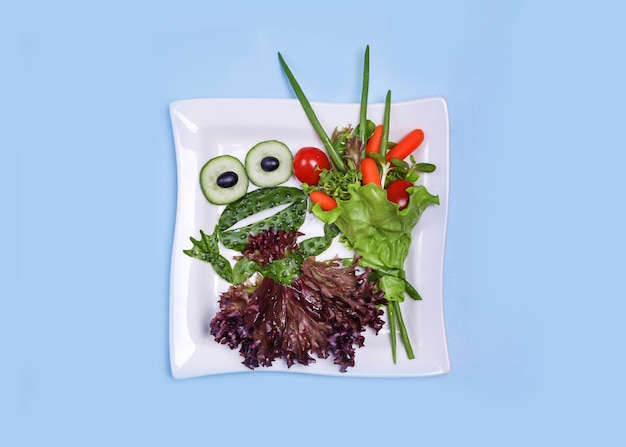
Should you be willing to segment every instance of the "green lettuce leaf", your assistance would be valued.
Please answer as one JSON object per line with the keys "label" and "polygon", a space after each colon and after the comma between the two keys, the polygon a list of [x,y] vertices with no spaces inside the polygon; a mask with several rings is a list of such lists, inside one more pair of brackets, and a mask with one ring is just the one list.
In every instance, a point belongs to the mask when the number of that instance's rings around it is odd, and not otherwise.
{"label": "green lettuce leaf", "polygon": [[336,225],[342,233],[342,242],[360,256],[359,264],[364,267],[371,267],[379,281],[379,286],[388,302],[387,309],[390,328],[393,361],[396,362],[396,326],[398,328],[409,359],[414,359],[414,354],[402,316],[399,304],[407,293],[414,299],[421,299],[417,291],[405,278],[404,264],[409,252],[413,229],[428,206],[440,204],[438,196],[430,194],[424,186],[415,186],[408,188],[409,202],[406,208],[400,210],[398,205],[389,201],[385,190],[373,184],[363,186],[355,183],[348,186],[349,197],[347,200],[337,199],[337,208],[327,212],[322,210],[318,203],[313,206],[312,211],[323,223]]}
{"label": "green lettuce leaf", "polygon": [[388,200],[384,189],[372,184],[363,186],[355,184],[349,186],[350,197],[348,200],[337,200],[338,206],[329,212],[323,211],[317,203],[311,211],[322,221],[328,224],[333,223],[340,229],[345,245],[361,256],[360,264],[404,279],[404,263],[408,255],[411,242],[412,231],[425,209],[431,205],[439,204],[438,196],[430,194],[424,186],[414,186],[408,189],[410,199],[407,207],[400,211],[398,205]]}

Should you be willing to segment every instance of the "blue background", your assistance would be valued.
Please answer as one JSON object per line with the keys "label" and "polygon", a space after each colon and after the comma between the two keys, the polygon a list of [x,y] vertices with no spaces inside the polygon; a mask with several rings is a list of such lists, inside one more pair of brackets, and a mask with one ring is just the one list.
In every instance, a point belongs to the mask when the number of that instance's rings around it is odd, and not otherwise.
{"label": "blue background", "polygon": [[[231,1],[94,1],[21,1],[19,8],[4,5],[0,20],[2,59],[2,198],[9,212],[3,216],[3,259],[2,312],[4,437],[18,436],[7,445],[120,446],[149,445],[465,445],[624,445],[624,312],[625,235],[624,200],[625,12],[620,2],[492,1]],[[448,375],[415,379],[358,379],[286,374],[235,374],[176,381],[169,372],[168,339],[169,268],[176,204],[176,165],[168,111],[170,101],[200,97],[293,97],[275,56],[280,50],[312,100],[354,102],[359,100],[361,56],[366,43],[371,49],[370,101],[380,102],[389,88],[397,101],[441,94],[448,99],[451,123],[451,194],[445,270],[445,312],[452,368]]]}

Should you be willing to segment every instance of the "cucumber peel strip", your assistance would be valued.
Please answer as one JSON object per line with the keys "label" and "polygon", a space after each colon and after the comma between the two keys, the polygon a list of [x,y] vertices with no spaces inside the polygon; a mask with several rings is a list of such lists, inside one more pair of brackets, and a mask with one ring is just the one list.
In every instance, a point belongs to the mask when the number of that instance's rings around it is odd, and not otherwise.
{"label": "cucumber peel strip", "polygon": [[[250,192],[243,197],[227,205],[218,222],[216,230],[220,241],[226,248],[241,251],[245,249],[250,235],[255,235],[264,230],[275,228],[280,231],[296,231],[301,227],[305,220],[307,205],[307,198],[303,191],[295,187],[278,186],[258,189]],[[291,205],[264,219],[236,229],[231,229],[236,223],[259,212],[289,203]]]}
{"label": "cucumber peel strip", "polygon": [[[232,284],[240,284],[257,272],[270,277],[283,284],[291,284],[300,273],[302,262],[306,257],[317,256],[329,248],[333,240],[339,233],[338,227],[333,224],[324,224],[324,235],[310,238],[301,242],[298,249],[289,256],[272,262],[263,267],[244,257],[231,266],[230,262],[219,253],[218,240],[226,247],[239,251],[245,250],[250,234],[255,235],[266,229],[275,228],[280,231],[297,231],[305,220],[307,205],[307,197],[301,189],[283,186],[259,189],[248,193],[243,197],[227,206],[221,216],[212,234],[208,234],[200,229],[200,239],[189,238],[193,245],[191,249],[182,251],[187,255],[212,264],[215,271],[220,277]],[[267,218],[246,226],[233,230],[229,230],[233,225],[245,218],[264,210],[287,203],[292,203],[287,208]]]}

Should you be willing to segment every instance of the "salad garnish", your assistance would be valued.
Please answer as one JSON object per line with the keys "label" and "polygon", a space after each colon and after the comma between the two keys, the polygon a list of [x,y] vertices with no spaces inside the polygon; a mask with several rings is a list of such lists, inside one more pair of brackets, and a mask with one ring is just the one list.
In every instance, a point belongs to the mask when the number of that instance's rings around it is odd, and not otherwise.
{"label": "salad garnish", "polygon": [[[359,265],[372,269],[387,300],[387,315],[391,333],[392,359],[396,362],[396,326],[399,332],[408,358],[413,360],[414,354],[400,307],[407,294],[414,299],[422,299],[415,287],[408,283],[404,266],[409,253],[412,232],[422,214],[428,206],[440,204],[438,196],[432,194],[422,185],[416,184],[421,172],[432,172],[436,166],[416,163],[412,154],[424,141],[424,131],[418,128],[409,133],[396,144],[389,141],[391,106],[391,91],[387,91],[382,125],[369,124],[365,114],[367,101],[369,77],[369,45],[365,51],[362,93],[358,132],[334,132],[331,140],[321,127],[312,107],[281,54],[277,55],[285,74],[312,125],[329,153],[333,162],[330,169],[334,174],[320,175],[320,181],[314,185],[303,185],[303,189],[314,203],[311,210],[323,223],[336,225],[341,233],[340,240],[359,256]],[[361,157],[347,157],[348,146],[355,147]]]}

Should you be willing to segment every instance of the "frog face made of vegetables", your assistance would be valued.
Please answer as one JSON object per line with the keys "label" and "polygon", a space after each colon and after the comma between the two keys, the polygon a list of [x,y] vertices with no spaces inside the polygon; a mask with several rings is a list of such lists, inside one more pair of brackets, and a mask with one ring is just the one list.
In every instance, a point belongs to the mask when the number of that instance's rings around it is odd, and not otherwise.
{"label": "frog face made of vegetables", "polygon": [[[265,231],[296,233],[304,223],[306,217],[308,198],[301,188],[281,185],[290,179],[292,172],[293,154],[285,144],[276,140],[269,140],[255,144],[246,155],[244,163],[231,155],[221,155],[209,160],[200,170],[200,185],[204,195],[211,204],[225,206],[212,235],[201,231],[201,239],[190,238],[194,247],[184,251],[187,255],[211,263],[217,274],[231,284],[239,284],[249,277],[257,267],[242,258],[232,266],[228,260],[220,254],[218,241],[226,248],[240,252],[246,249],[250,237]],[[330,246],[338,231],[334,225],[324,225],[324,235],[300,241],[298,251],[293,255],[275,266],[280,275],[274,275],[271,270],[264,272],[282,283],[290,283],[298,271],[297,265],[306,257],[318,255]],[[238,222],[274,208],[277,212],[247,225],[237,226]],[[249,182],[259,187],[248,192]],[[293,262],[293,266],[281,265]]]}
{"label": "frog face made of vegetables", "polygon": [[[304,222],[307,211],[308,198],[304,191],[295,187],[280,185],[288,180],[292,173],[292,154],[281,142],[269,141],[255,146],[246,156],[245,165],[232,156],[220,156],[210,160],[203,166],[200,176],[202,190],[211,203],[225,206],[212,234],[200,230],[200,239],[190,238],[194,246],[184,254],[211,264],[215,273],[231,285],[219,295],[218,309],[210,320],[207,329],[217,343],[239,350],[243,365],[251,369],[261,366],[269,368],[279,357],[290,367],[297,363],[305,366],[316,361],[313,356],[323,359],[331,357],[342,373],[355,365],[355,350],[364,344],[364,331],[369,327],[378,333],[383,324],[381,306],[386,303],[382,293],[370,278],[371,269],[359,269],[357,259],[353,258],[346,264],[337,257],[327,261],[319,261],[314,258],[329,248],[339,231],[334,224],[324,224],[324,236],[298,240],[304,234],[298,231]],[[279,211],[247,225],[241,221],[273,208]],[[220,246],[240,252],[234,264],[220,253]],[[260,187],[247,193],[249,181]]]}

